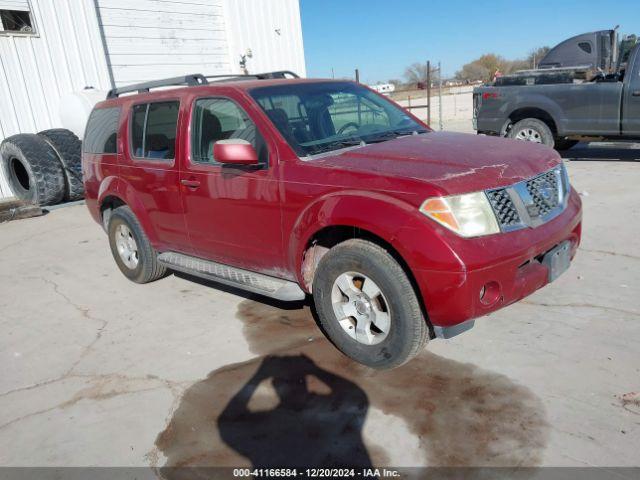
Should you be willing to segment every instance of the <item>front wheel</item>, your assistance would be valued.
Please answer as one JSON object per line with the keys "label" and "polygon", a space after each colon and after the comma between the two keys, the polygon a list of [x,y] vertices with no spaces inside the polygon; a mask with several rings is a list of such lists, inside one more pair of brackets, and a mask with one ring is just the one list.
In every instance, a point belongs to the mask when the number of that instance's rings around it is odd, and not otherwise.
{"label": "front wheel", "polygon": [[539,119],[532,118],[528,118],[517,122],[512,127],[508,134],[508,137],[513,139],[535,143],[543,144],[553,148],[554,146],[554,137],[552,132],[548,125]]}
{"label": "front wheel", "polygon": [[420,352],[428,340],[428,327],[413,287],[402,267],[385,249],[371,242],[359,239],[352,239],[339,244],[324,255],[317,268],[312,287],[314,300],[320,323],[329,338],[344,354],[365,365],[379,369],[388,369],[402,365]]}

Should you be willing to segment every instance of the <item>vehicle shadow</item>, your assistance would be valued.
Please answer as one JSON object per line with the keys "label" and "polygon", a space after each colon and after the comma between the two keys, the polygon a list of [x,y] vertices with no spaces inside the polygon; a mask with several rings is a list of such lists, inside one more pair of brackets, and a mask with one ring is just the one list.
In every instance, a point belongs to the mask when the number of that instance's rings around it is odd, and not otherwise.
{"label": "vehicle shadow", "polygon": [[601,142],[583,143],[581,142],[570,149],[559,152],[562,158],[573,161],[604,161],[609,160],[627,162],[640,162],[640,143],[626,142]]}
{"label": "vehicle shadow", "polygon": [[523,467],[539,465],[547,442],[549,430],[544,405],[534,393],[503,375],[436,355],[426,350],[408,364],[390,371],[376,371],[357,364],[340,353],[320,332],[308,306],[284,310],[275,305],[245,299],[239,305],[237,317],[243,324],[243,332],[256,358],[217,369],[185,391],[166,428],[156,438],[156,447],[167,459],[160,471],[165,478],[194,478],[194,472],[180,467],[228,466],[232,467],[374,465]]}

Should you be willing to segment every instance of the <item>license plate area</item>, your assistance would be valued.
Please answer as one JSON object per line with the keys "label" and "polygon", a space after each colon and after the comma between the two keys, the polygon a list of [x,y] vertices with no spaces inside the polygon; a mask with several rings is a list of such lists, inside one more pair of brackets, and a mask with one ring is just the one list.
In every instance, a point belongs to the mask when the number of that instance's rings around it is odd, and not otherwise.
{"label": "license plate area", "polygon": [[564,241],[552,249],[543,256],[541,263],[548,267],[548,281],[552,282],[556,279],[568,269],[570,265],[571,259],[570,255],[571,251],[571,241]]}

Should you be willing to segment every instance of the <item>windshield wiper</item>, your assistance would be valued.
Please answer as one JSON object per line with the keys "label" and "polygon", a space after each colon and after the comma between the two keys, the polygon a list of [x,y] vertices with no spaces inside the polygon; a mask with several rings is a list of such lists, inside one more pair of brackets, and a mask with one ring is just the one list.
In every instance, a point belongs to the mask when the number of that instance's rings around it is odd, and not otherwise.
{"label": "windshield wiper", "polygon": [[402,130],[399,129],[377,133],[372,133],[372,138],[366,138],[364,139],[366,143],[374,143],[386,141],[393,138],[397,138],[403,136],[417,135],[418,134],[427,132],[428,131],[423,129],[421,130],[416,129],[408,130]]}
{"label": "windshield wiper", "polygon": [[349,139],[337,140],[322,144],[313,146],[314,150],[311,154],[322,153],[338,149],[353,146],[357,146],[359,145],[364,146],[366,143],[362,140],[358,138],[347,138]]}

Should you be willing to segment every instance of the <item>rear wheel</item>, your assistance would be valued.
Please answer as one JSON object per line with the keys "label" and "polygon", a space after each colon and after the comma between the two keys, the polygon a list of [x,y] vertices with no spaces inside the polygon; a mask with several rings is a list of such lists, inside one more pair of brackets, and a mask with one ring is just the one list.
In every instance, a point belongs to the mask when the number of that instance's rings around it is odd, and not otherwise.
{"label": "rear wheel", "polygon": [[532,118],[528,118],[519,121],[513,125],[508,134],[509,138],[536,143],[543,144],[552,147],[554,146],[554,137],[552,132],[548,125],[539,119]]}
{"label": "rear wheel", "polygon": [[422,350],[428,339],[428,328],[413,287],[403,269],[385,249],[371,242],[354,238],[337,245],[323,256],[318,266],[313,283],[313,296],[321,325],[329,338],[343,353],[355,360],[370,367],[381,369],[394,368],[408,361]]}
{"label": "rear wheel", "polygon": [[112,254],[119,268],[126,277],[137,283],[147,283],[165,276],[166,270],[157,260],[157,253],[153,248],[133,212],[126,206],[122,206],[115,209],[111,215],[109,221],[108,235]]}

